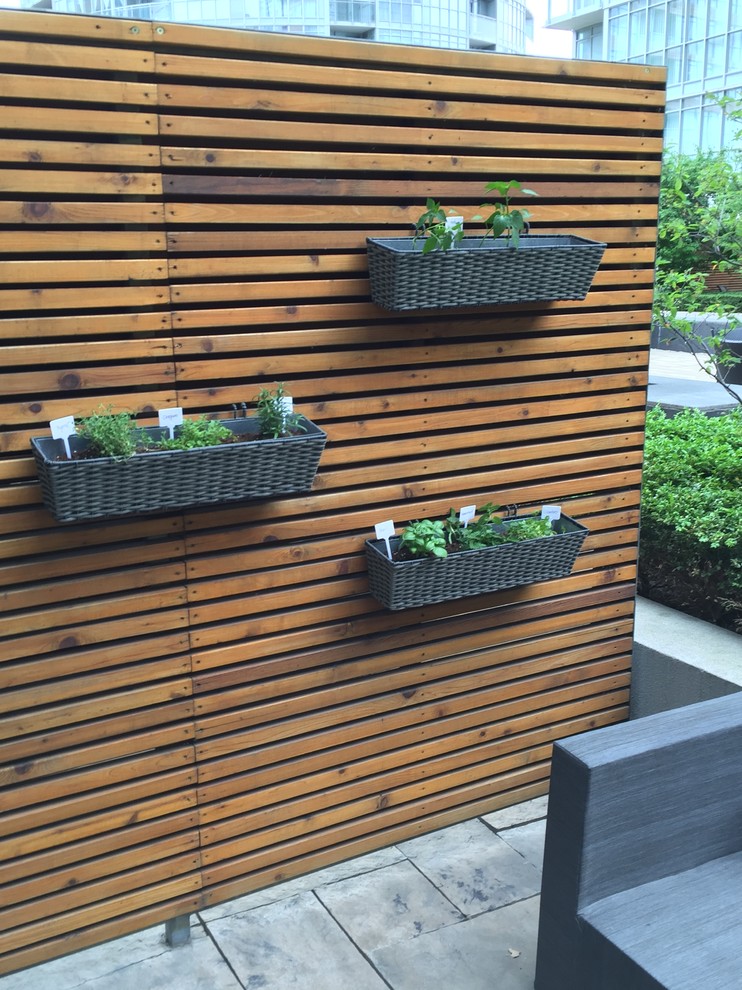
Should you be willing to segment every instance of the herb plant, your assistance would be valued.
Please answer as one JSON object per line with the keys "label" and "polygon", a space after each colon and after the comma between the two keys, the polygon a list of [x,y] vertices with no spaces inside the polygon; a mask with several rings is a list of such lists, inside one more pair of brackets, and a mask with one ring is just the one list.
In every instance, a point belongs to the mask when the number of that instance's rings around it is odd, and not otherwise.
{"label": "herb plant", "polygon": [[417,557],[446,557],[450,553],[468,550],[474,550],[527,540],[553,536],[550,519],[542,519],[536,515],[504,522],[495,514],[499,506],[489,503],[479,510],[478,519],[470,521],[464,528],[455,510],[451,509],[445,520],[420,520],[408,525],[403,532],[400,541],[400,548]]}
{"label": "herb plant", "polygon": [[[440,203],[429,197],[426,203],[426,210],[418,219],[415,226],[414,244],[420,236],[425,237],[421,253],[426,254],[436,250],[446,251],[452,248],[462,240],[465,235],[461,223],[448,225],[446,215]],[[449,214],[454,215],[452,210]]]}
{"label": "herb plant", "polygon": [[514,191],[525,195],[534,196],[539,195],[535,191],[523,187],[519,181],[512,179],[507,181],[498,180],[489,182],[486,186],[486,192],[496,192],[502,197],[502,201],[494,204],[484,204],[479,208],[483,211],[489,210],[493,211],[484,220],[485,229],[495,237],[505,233],[510,247],[518,248],[521,231],[527,228],[527,224],[532,214],[526,209],[512,209],[510,205],[511,196]]}
{"label": "herb plant", "polygon": [[290,398],[285,389],[284,383],[278,381],[274,390],[263,387],[257,397],[257,415],[259,420],[261,437],[279,438],[297,430],[307,431],[300,415],[289,411],[284,400]]}
{"label": "herb plant", "polygon": [[429,520],[425,519],[414,522],[408,525],[403,532],[401,538],[401,545],[414,557],[446,557],[448,553],[446,546],[447,541],[444,529],[444,523],[440,520]]}
{"label": "herb plant", "polygon": [[[506,236],[509,246],[518,247],[521,232],[525,230],[531,215],[527,209],[511,209],[511,196],[516,192],[523,195],[538,196],[536,192],[523,186],[517,179],[490,181],[485,188],[487,192],[495,192],[503,198],[501,202],[483,204],[479,210],[491,212],[484,218],[478,214],[471,219],[484,222],[485,236],[490,235],[497,237],[502,234]],[[462,224],[447,224],[446,214],[440,202],[428,197],[426,204],[426,209],[416,221],[413,244],[420,238],[424,238],[422,253],[426,254],[436,251],[445,252],[461,242],[464,236]],[[454,215],[451,209],[448,214]]]}
{"label": "herb plant", "polygon": [[77,433],[87,439],[95,456],[104,457],[111,457],[118,460],[127,459],[135,453],[138,440],[143,433],[136,429],[135,422],[129,412],[113,413],[110,407],[100,407],[100,410],[80,420],[77,424]]}
{"label": "herb plant", "polygon": [[234,434],[218,420],[209,420],[204,415],[197,419],[186,420],[177,428],[175,437],[162,439],[157,444],[158,448],[169,450],[185,450],[203,447],[215,446],[232,439]]}

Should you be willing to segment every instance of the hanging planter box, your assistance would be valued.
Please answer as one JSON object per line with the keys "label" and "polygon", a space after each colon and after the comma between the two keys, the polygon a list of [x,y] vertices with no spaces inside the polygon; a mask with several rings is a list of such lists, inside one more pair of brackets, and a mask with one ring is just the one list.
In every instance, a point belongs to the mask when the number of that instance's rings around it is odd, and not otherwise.
{"label": "hanging planter box", "polygon": [[[186,450],[166,450],[138,453],[127,459],[104,457],[66,460],[63,442],[49,437],[35,438],[31,441],[45,506],[59,522],[72,522],[263,498],[308,491],[312,485],[326,440],[326,434],[310,421],[301,416],[306,432],[276,439],[257,439],[260,427],[256,417],[221,421],[234,435],[245,437],[243,441]],[[73,452],[84,450],[89,444],[83,437],[72,436],[69,443]],[[143,431],[154,441],[168,434],[158,427]]]}
{"label": "hanging planter box", "polygon": [[367,239],[369,274],[373,301],[384,308],[397,311],[544,301],[584,299],[600,264],[606,244],[575,236],[522,234],[518,248],[511,247],[505,238],[465,237],[453,249],[422,254],[423,240],[410,238]]}
{"label": "hanging planter box", "polygon": [[[559,520],[550,522],[554,535],[481,549],[451,553],[445,558],[421,558],[401,561],[389,560],[384,541],[371,539],[365,542],[370,592],[387,609],[397,610],[496,591],[569,575],[588,532],[587,528],[563,513]],[[399,537],[390,539],[392,553],[399,547]],[[516,519],[502,520],[498,527],[506,528]]]}

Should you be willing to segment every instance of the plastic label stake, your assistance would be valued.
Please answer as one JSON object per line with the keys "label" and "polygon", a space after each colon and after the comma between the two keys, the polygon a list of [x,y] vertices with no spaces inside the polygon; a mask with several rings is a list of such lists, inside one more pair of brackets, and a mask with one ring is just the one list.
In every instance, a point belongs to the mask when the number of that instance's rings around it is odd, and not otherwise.
{"label": "plastic label stake", "polygon": [[546,518],[552,521],[556,521],[560,519],[561,515],[561,507],[554,505],[543,505],[541,512],[541,517],[542,519]]}
{"label": "plastic label stake", "polygon": [[472,520],[476,514],[476,505],[469,505],[461,508],[459,515],[459,520],[466,530],[468,526],[468,522]]}
{"label": "plastic label stake", "polygon": [[158,411],[159,427],[168,428],[170,440],[174,439],[174,431],[175,427],[183,423],[183,409],[179,407],[162,409]]}
{"label": "plastic label stake", "polygon": [[69,436],[76,433],[74,416],[67,416],[50,421],[51,434],[53,439],[62,439],[64,444],[67,459],[71,459],[71,452],[69,442]]}
{"label": "plastic label stake", "polygon": [[385,542],[387,554],[389,559],[392,560],[392,553],[390,543],[390,537],[394,536],[395,532],[395,528],[393,520],[388,520],[375,525],[376,538]]}

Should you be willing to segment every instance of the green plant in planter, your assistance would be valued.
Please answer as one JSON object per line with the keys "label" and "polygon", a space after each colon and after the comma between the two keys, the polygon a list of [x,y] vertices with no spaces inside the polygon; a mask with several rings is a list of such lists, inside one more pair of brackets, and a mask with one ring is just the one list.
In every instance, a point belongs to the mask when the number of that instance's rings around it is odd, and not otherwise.
{"label": "green plant in planter", "polygon": [[278,381],[274,390],[263,387],[257,397],[257,416],[259,421],[261,436],[276,439],[298,430],[307,431],[299,414],[288,411],[284,400],[289,398],[289,394],[285,391],[284,383]]}
{"label": "green plant in planter", "polygon": [[401,535],[400,544],[412,555],[418,557],[445,557],[449,554],[446,547],[447,541],[443,520],[429,520],[425,519],[414,522],[408,525]]}
{"label": "green plant in planter", "polygon": [[88,440],[94,455],[101,457],[111,457],[118,460],[127,459],[136,452],[138,440],[142,435],[142,431],[137,429],[133,418],[129,412],[113,413],[110,406],[102,407],[98,411],[78,421],[77,426],[78,434]]}
{"label": "green plant in planter", "polygon": [[[418,238],[424,237],[422,253],[427,254],[435,250],[446,251],[452,248],[463,239],[464,232],[461,224],[448,225],[446,215],[440,203],[429,197],[426,202],[426,210],[418,219],[415,225],[415,235],[412,242],[417,243]],[[449,215],[455,215],[453,210],[449,210]]]}
{"label": "green plant in planter", "polygon": [[[534,196],[539,195],[535,191],[523,187],[519,181],[512,179],[507,181],[498,180],[490,182],[486,185],[486,192],[496,192],[502,197],[502,201],[494,204],[484,204],[479,208],[483,211],[489,210],[493,211],[484,220],[485,229],[495,237],[505,233],[510,246],[517,248],[521,232],[527,228],[527,223],[531,216],[530,210],[511,209],[510,202],[512,192],[518,192],[525,195]],[[482,219],[478,217],[473,219]]]}
{"label": "green plant in planter", "polygon": [[451,509],[445,520],[419,520],[408,525],[402,533],[399,545],[414,557],[446,557],[450,553],[472,550],[554,536],[550,520],[535,515],[509,521],[506,526],[501,526],[501,519],[495,515],[499,506],[489,503],[479,510],[478,519],[470,521],[465,528],[455,510]]}
{"label": "green plant in planter", "polygon": [[173,439],[166,438],[157,442],[157,448],[168,450],[185,450],[218,445],[233,438],[235,434],[218,420],[209,420],[204,415],[197,419],[189,420],[184,419],[183,423],[179,426]]}
{"label": "green plant in planter", "polygon": [[[497,192],[502,198],[502,202],[481,204],[480,211],[492,211],[484,219],[479,213],[471,219],[475,221],[483,221],[486,230],[485,235],[496,237],[504,233],[511,247],[518,248],[521,232],[526,228],[531,215],[527,209],[513,209],[510,204],[511,196],[515,192],[531,196],[538,196],[535,191],[523,187],[517,179],[491,181],[485,185],[486,192]],[[428,197],[426,204],[426,209],[416,221],[413,244],[421,237],[425,237],[421,253],[426,254],[436,251],[447,251],[461,242],[464,236],[463,227],[459,224],[451,225],[447,224],[447,218],[440,202]],[[453,210],[449,210],[449,215],[455,215]]]}

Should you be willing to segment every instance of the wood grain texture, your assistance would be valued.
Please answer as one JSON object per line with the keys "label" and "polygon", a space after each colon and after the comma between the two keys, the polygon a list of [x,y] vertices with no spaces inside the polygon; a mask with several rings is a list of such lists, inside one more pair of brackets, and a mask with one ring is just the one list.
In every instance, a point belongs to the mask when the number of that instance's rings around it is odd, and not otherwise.
{"label": "wood grain texture", "polygon": [[[0,141],[0,642],[0,973],[22,968],[403,839],[547,792],[552,741],[627,718],[640,483],[664,98],[664,71],[655,67],[571,62],[0,9],[0,57],[4,102]],[[151,425],[162,407],[222,417],[275,381],[285,381],[299,410],[325,429],[329,440],[312,490],[293,497],[70,525],[58,525],[43,506],[28,442],[54,418],[109,406]],[[538,233],[566,232],[606,242],[604,261],[585,300],[401,314],[384,311],[369,300],[366,237],[407,235],[430,195],[463,215],[474,232],[487,181],[514,174],[540,195],[528,203]],[[571,575],[519,588],[390,614],[368,594],[363,546],[379,520],[405,521],[487,501],[533,507],[556,501],[590,529]]]}

